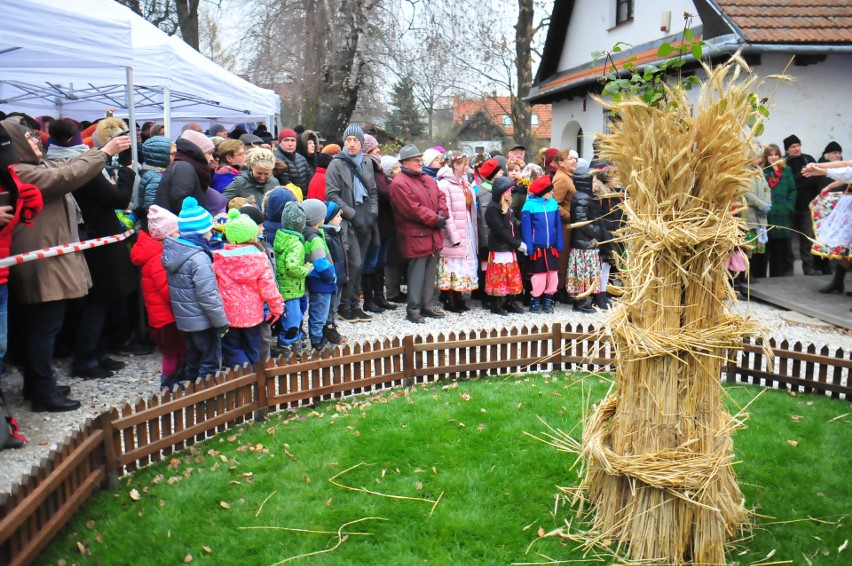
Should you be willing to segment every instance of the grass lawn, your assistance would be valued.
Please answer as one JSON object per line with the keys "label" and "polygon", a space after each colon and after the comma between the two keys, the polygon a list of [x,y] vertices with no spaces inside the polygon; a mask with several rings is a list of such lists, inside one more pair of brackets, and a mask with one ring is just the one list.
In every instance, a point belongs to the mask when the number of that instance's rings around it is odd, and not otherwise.
{"label": "grass lawn", "polygon": [[[296,414],[281,414],[224,434],[122,480],[118,491],[98,493],[41,557],[41,564],[178,564],[191,559],[192,563],[270,565],[304,554],[334,550],[286,562],[306,564],[439,565],[502,564],[582,559],[574,542],[537,536],[565,523],[572,510],[555,504],[556,487],[577,484],[576,472],[568,471],[574,458],[523,434],[545,432],[537,417],[578,437],[583,408],[604,395],[609,385],[598,377],[552,374],[441,384],[340,403],[328,403]],[[731,563],[849,564],[852,559],[852,548],[843,548],[852,531],[850,403],[767,390],[750,408],[749,428],[736,433],[739,477],[749,505],[758,513],[753,538],[738,542],[729,559]],[[732,402],[743,406],[763,389],[730,387]],[[388,498],[344,486],[408,498]]]}

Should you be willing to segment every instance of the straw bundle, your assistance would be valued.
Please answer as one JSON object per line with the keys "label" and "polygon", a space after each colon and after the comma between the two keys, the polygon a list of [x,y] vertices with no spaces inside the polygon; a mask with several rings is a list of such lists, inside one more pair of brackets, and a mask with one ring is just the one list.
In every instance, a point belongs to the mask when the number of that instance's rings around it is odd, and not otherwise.
{"label": "straw bundle", "polygon": [[594,509],[593,532],[601,539],[617,539],[629,560],[648,560],[671,564],[725,564],[725,541],[747,523],[747,512],[732,468],[733,450],[731,435],[736,423],[722,405],[719,375],[729,349],[741,348],[743,338],[757,331],[750,321],[729,312],[726,304],[735,297],[725,266],[732,249],[742,243],[745,226],[731,211],[732,203],[739,202],[754,171],[749,166],[752,133],[746,122],[754,115],[751,93],[756,79],[739,80],[745,65],[736,55],[730,63],[709,70],[694,109],[682,88],[668,88],[669,105],[655,109],[634,98],[612,106],[622,118],[613,124],[613,133],[602,138],[601,155],[615,163],[627,194],[624,206],[627,225],[617,234],[629,250],[626,268],[622,273],[625,293],[613,315],[610,329],[618,360],[617,390],[597,408],[584,432],[582,454],[587,464],[584,486]]}

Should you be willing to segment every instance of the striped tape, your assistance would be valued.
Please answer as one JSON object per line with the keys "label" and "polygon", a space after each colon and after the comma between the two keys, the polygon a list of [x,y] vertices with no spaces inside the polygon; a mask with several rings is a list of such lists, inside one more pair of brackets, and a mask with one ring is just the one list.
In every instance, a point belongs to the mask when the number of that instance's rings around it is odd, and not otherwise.
{"label": "striped tape", "polygon": [[128,238],[137,232],[136,227],[120,234],[56,246],[39,250],[35,250],[0,259],[0,268],[13,266],[32,261],[52,257],[60,256],[71,253],[76,253],[81,251],[119,242]]}

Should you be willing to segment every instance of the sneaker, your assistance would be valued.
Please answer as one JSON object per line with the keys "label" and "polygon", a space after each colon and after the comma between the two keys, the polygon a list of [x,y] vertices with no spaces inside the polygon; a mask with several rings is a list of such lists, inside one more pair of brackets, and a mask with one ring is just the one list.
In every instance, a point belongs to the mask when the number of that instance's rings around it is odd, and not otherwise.
{"label": "sneaker", "polygon": [[538,313],[542,312],[542,307],[540,299],[533,296],[530,300],[529,311],[532,313]]}
{"label": "sneaker", "polygon": [[100,368],[113,371],[120,370],[126,367],[126,363],[121,361],[115,360],[109,357],[105,357],[100,360],[98,364]]}
{"label": "sneaker", "polygon": [[371,316],[366,313],[360,308],[350,309],[350,312],[354,318],[351,320],[354,322],[370,322],[373,320]]}
{"label": "sneaker", "polygon": [[542,309],[544,313],[548,313],[550,314],[554,313],[554,303],[552,295],[545,295],[542,304]]}

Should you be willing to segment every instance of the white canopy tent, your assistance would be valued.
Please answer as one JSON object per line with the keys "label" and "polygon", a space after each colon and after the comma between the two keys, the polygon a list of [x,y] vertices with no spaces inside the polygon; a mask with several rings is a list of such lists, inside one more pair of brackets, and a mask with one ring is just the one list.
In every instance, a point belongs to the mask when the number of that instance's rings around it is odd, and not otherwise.
{"label": "white canopy tent", "polygon": [[171,37],[114,0],[86,0],[70,3],[58,3],[47,0],[4,0],[0,5],[0,18],[4,28],[0,40],[0,108],[5,111],[20,110],[36,115],[47,114],[85,119],[101,118],[107,109],[116,108],[116,114],[133,120],[142,119],[163,120],[168,131],[172,119],[220,120],[231,123],[264,120],[270,126],[279,112],[280,100],[275,92],[255,86],[220,67],[175,37]]}

